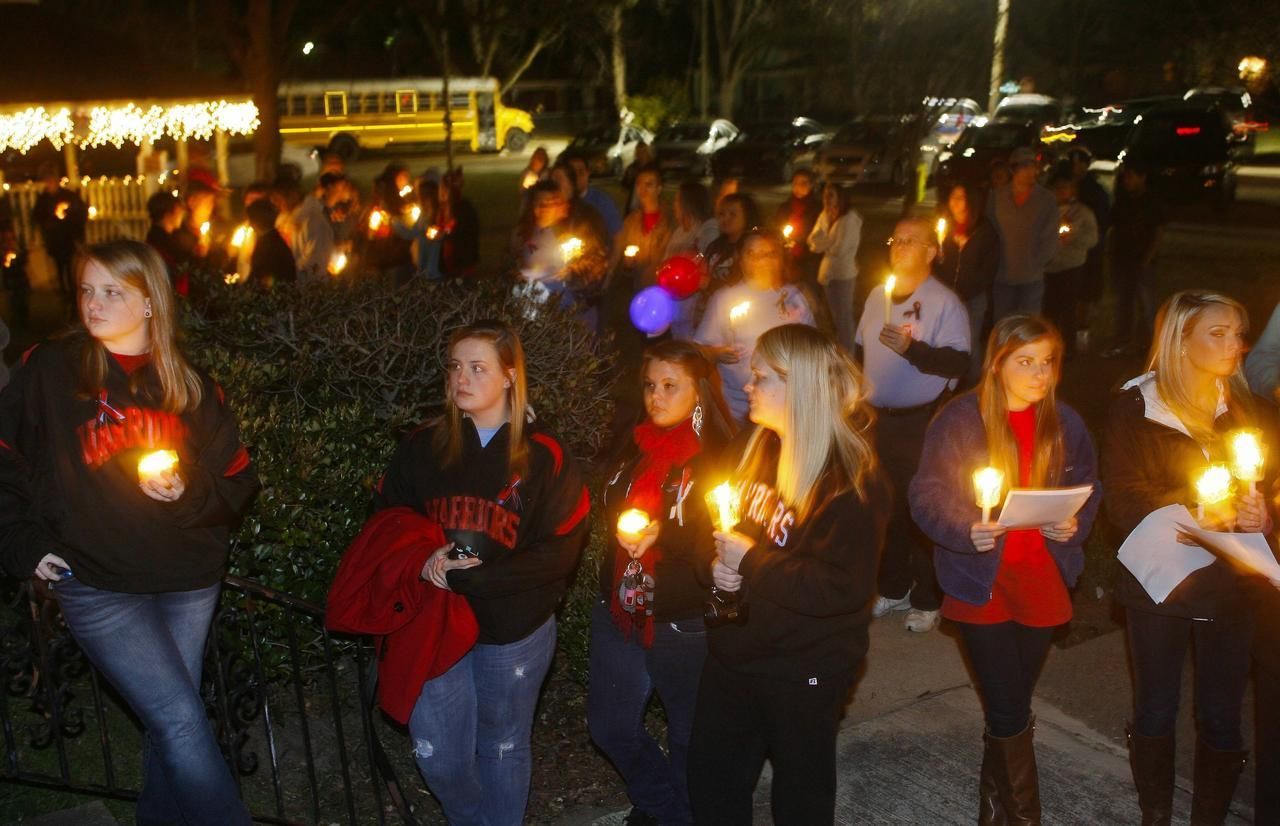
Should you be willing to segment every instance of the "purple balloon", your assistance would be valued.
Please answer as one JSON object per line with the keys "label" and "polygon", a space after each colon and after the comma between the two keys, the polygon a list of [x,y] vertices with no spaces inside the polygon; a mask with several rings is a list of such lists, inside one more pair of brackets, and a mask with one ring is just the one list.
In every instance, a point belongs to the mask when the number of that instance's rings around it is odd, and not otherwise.
{"label": "purple balloon", "polygon": [[675,316],[675,305],[669,294],[659,286],[650,286],[637,293],[631,301],[629,310],[631,321],[636,328],[647,335],[659,335],[668,328]]}

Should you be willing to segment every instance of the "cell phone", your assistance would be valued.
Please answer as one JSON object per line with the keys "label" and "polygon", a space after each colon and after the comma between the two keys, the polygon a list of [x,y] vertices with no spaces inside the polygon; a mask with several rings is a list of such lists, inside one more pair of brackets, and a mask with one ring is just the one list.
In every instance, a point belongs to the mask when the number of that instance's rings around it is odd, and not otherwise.
{"label": "cell phone", "polygon": [[469,545],[460,545],[451,550],[447,555],[449,559],[458,560],[476,558],[480,554]]}
{"label": "cell phone", "polygon": [[57,574],[59,579],[64,580],[69,579],[74,577],[74,573],[68,568],[61,567],[61,566],[52,565],[50,566]]}

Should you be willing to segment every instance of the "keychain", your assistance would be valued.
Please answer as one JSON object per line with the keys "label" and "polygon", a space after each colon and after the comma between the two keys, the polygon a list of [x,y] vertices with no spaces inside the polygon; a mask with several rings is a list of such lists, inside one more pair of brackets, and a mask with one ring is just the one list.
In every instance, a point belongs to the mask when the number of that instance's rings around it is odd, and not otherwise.
{"label": "keychain", "polygon": [[645,573],[639,560],[631,560],[624,571],[619,588],[619,602],[624,610],[638,617],[653,616],[653,602],[654,580],[652,576]]}

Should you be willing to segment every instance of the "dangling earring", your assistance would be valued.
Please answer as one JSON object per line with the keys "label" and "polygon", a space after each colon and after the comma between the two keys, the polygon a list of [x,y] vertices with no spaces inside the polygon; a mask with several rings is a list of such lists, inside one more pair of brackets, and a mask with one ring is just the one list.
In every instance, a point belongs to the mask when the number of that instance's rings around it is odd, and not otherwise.
{"label": "dangling earring", "polygon": [[144,309],[144,318],[152,318],[152,310],[149,302]]}
{"label": "dangling earring", "polygon": [[702,432],[704,421],[703,408],[699,402],[695,407],[692,416],[692,426],[696,436],[700,437]]}

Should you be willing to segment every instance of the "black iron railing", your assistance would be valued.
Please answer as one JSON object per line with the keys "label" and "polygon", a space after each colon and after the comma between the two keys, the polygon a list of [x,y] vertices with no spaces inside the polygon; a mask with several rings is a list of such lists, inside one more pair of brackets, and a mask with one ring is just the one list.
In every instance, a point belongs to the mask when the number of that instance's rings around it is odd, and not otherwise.
{"label": "black iron railing", "polygon": [[[382,725],[372,709],[373,651],[366,639],[331,638],[322,625],[322,610],[316,605],[237,577],[227,576],[207,647],[202,692],[224,753],[256,822],[275,824],[333,823],[386,824],[389,815],[403,824],[416,824],[377,732]],[[86,659],[59,618],[56,602],[43,586],[26,583],[7,589],[0,610],[0,724],[4,753],[0,781],[125,800],[136,799],[140,784],[142,747],[139,729],[127,708]]]}

